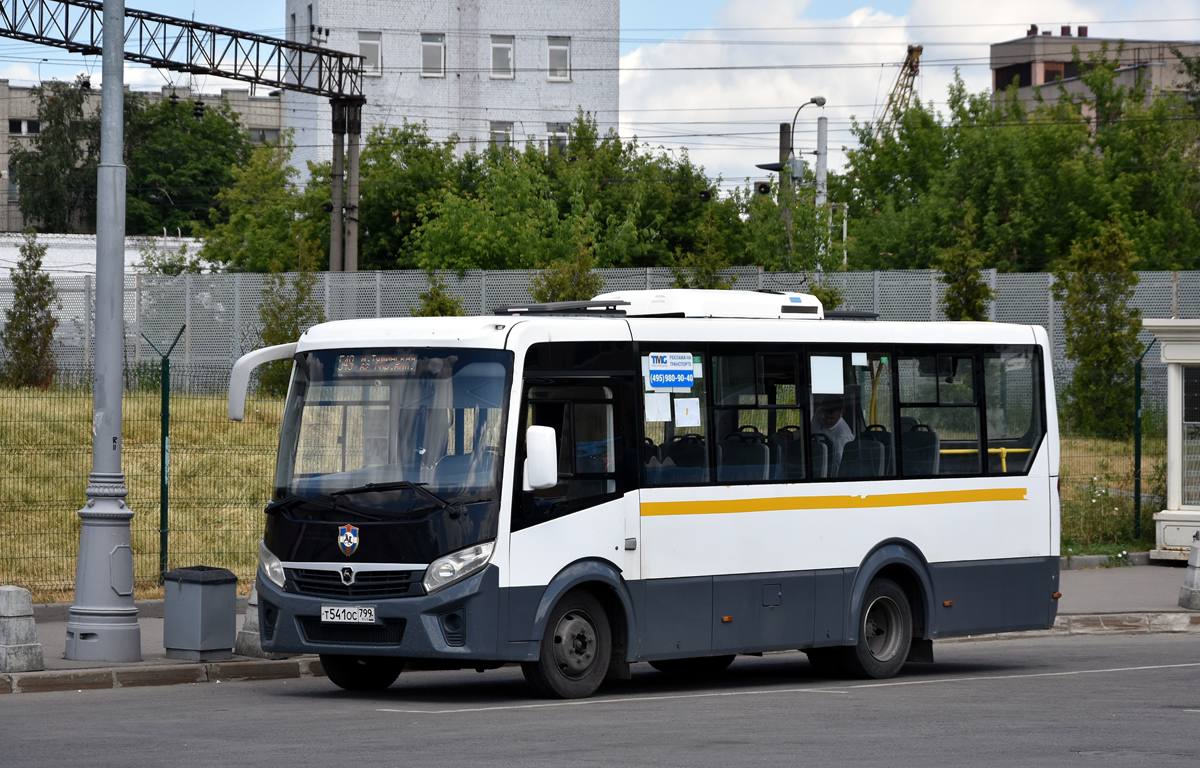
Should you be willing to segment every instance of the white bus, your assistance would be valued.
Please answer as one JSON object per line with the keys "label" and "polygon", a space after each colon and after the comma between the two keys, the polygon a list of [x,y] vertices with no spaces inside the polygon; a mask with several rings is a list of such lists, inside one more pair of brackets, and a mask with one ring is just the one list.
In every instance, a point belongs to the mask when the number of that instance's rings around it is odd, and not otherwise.
{"label": "white bus", "polygon": [[379,690],[392,684],[405,666],[487,669],[518,661],[535,690],[549,697],[588,697],[606,677],[624,679],[635,661],[678,675],[715,674],[740,654],[802,649],[821,673],[890,678],[907,662],[929,662],[934,638],[1052,627],[1056,616],[1059,570],[1058,435],[1048,336],[1042,328],[991,323],[907,323],[830,319],[814,296],[793,293],[665,290],[617,292],[589,302],[504,308],[482,317],[353,320],[317,325],[294,343],[248,353],[233,368],[229,399],[230,418],[241,419],[251,369],[268,360],[294,359],[256,583],[264,651],[318,654],[331,681],[348,690]]}

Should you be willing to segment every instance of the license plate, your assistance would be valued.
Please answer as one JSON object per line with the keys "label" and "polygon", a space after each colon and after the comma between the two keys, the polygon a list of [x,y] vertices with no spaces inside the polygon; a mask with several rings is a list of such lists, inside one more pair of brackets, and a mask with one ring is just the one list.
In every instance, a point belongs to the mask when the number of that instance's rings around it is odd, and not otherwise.
{"label": "license plate", "polygon": [[321,606],[321,621],[325,623],[340,623],[371,624],[375,623],[375,608],[371,606]]}

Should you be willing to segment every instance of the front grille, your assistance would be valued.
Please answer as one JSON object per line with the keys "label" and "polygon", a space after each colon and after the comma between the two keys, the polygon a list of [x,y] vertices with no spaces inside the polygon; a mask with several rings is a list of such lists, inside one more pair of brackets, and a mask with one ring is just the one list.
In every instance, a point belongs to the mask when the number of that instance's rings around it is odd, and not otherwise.
{"label": "front grille", "polygon": [[316,643],[358,645],[362,644],[399,645],[402,641],[406,623],[406,619],[388,619],[383,621],[382,625],[364,625],[329,623],[322,623],[318,617],[300,617],[299,621],[306,641]]}
{"label": "front grille", "polygon": [[285,569],[289,592],[306,596],[344,600],[360,600],[383,599],[423,595],[419,580],[423,571],[358,571],[354,577],[354,583],[347,585],[342,583],[340,571],[312,569]]}

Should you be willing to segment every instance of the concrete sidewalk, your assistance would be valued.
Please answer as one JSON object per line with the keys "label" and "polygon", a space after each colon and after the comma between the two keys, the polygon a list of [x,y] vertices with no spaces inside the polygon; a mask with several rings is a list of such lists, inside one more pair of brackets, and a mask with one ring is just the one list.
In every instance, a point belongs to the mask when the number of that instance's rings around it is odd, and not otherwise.
{"label": "concrete sidewalk", "polygon": [[[199,662],[167,658],[163,644],[162,600],[139,601],[142,661],[130,663],[70,661],[63,658],[69,604],[34,606],[38,640],[42,644],[46,671],[0,674],[0,694],[195,683],[294,678],[325,675],[316,656],[300,656],[278,661],[235,656],[227,661]],[[1060,585],[1061,597],[1056,625],[1048,630],[957,638],[948,642],[1071,634],[1181,632],[1200,632],[1200,612],[1179,607],[1177,600],[1186,575],[1186,562],[1061,571]],[[239,599],[239,612],[245,611],[245,597]],[[245,616],[238,614],[239,629]]]}

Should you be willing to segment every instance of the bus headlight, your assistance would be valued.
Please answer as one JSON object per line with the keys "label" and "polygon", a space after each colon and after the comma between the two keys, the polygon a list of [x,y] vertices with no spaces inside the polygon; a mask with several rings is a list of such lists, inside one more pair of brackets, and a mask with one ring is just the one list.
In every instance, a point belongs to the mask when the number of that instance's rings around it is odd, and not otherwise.
{"label": "bus headlight", "polygon": [[262,571],[271,582],[282,589],[285,585],[285,576],[283,567],[281,562],[265,545],[260,539],[259,550],[259,564]]}
{"label": "bus headlight", "polygon": [[487,542],[468,547],[438,559],[429,565],[425,573],[422,583],[427,594],[431,594],[447,587],[477,572],[487,565],[494,550],[494,542]]}

